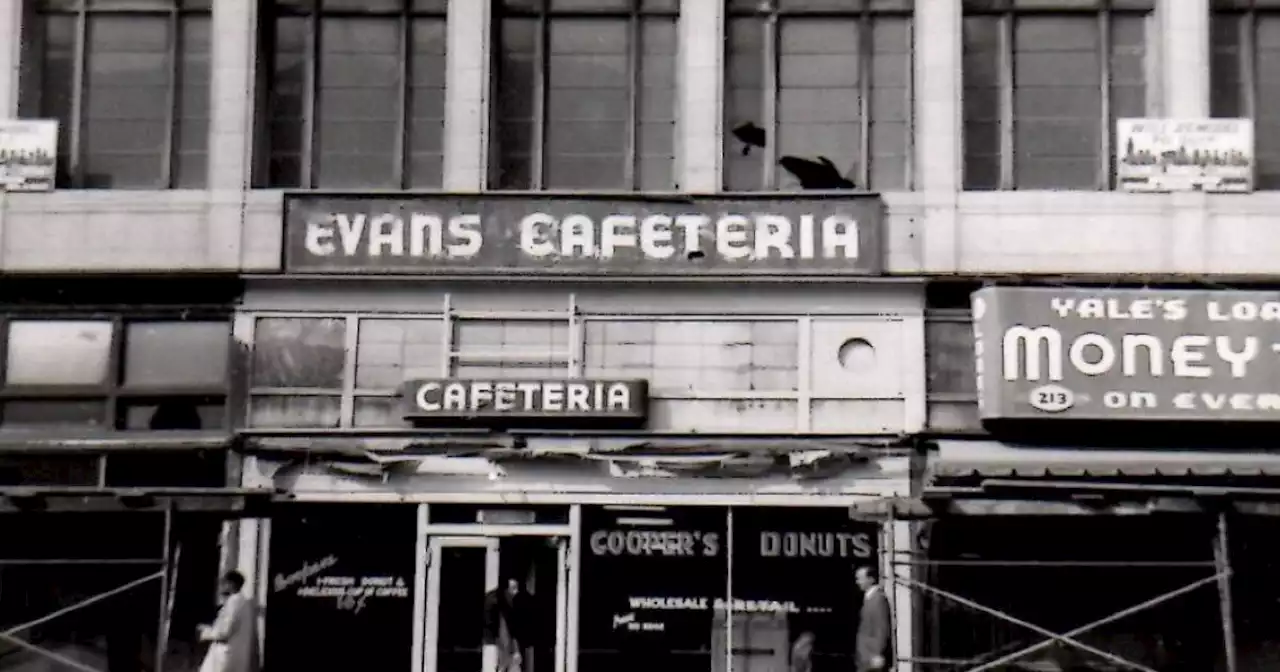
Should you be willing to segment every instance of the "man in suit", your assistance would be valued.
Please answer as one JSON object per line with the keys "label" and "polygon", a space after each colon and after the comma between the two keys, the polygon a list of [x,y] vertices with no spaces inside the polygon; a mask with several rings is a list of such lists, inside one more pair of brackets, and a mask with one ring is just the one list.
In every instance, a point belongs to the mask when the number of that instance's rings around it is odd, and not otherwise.
{"label": "man in suit", "polygon": [[893,631],[889,603],[883,588],[880,584],[878,573],[874,567],[864,566],[858,568],[855,573],[856,584],[863,594],[863,601],[855,640],[856,644],[855,655],[857,672],[887,671],[893,669]]}

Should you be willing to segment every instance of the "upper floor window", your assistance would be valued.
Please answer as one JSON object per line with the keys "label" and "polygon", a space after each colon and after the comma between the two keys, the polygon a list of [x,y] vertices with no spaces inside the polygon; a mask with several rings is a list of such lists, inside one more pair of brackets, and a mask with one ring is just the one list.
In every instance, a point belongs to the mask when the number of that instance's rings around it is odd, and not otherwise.
{"label": "upper floor window", "polygon": [[260,22],[263,27],[263,115],[260,141],[267,165],[259,165],[259,181],[271,187],[320,188],[437,188],[442,186],[446,51],[446,0],[265,0]]}
{"label": "upper floor window", "polygon": [[498,189],[670,190],[675,188],[676,32],[678,0],[494,0],[497,31],[488,186]]}
{"label": "upper floor window", "polygon": [[225,428],[225,409],[231,338],[229,321],[191,321],[160,317],[135,321],[116,316],[71,316],[57,319],[9,317],[0,322],[3,355],[0,391],[0,425],[6,428],[27,428],[76,426],[99,429],[188,430]]}
{"label": "upper floor window", "polygon": [[728,0],[725,113],[728,135],[724,144],[724,188],[732,192],[799,188],[897,190],[909,188],[911,168],[911,1],[901,0]]}
{"label": "upper floor window", "polygon": [[1259,189],[1280,189],[1280,0],[1215,0],[1212,27],[1211,91],[1210,108],[1213,117],[1250,118],[1254,120],[1255,166],[1255,186]]}
{"label": "upper floor window", "polygon": [[200,188],[206,184],[210,92],[210,0],[37,0],[24,47],[19,116],[26,118],[51,118],[59,121],[57,186],[73,188]]}
{"label": "upper floor window", "polygon": [[1149,28],[1152,0],[964,0],[963,42],[964,188],[978,190],[1007,189],[1107,189],[1113,185],[1113,147],[1116,119],[1146,116],[1146,38]]}

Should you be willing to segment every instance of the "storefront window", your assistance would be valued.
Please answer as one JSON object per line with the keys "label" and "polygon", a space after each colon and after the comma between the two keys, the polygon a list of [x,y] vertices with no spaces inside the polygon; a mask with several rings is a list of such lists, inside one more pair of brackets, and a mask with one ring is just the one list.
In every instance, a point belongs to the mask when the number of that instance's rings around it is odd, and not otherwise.
{"label": "storefront window", "polygon": [[342,505],[315,505],[272,518],[269,573],[267,592],[265,668],[280,670],[407,670],[411,668],[413,643],[413,580],[415,573],[416,506]]}
{"label": "storefront window", "polygon": [[665,672],[709,672],[804,669],[817,671],[853,669],[852,641],[862,598],[853,581],[856,567],[878,563],[878,537],[875,525],[852,523],[844,509],[722,507],[608,507],[584,508],[579,645],[579,672],[661,669]]}

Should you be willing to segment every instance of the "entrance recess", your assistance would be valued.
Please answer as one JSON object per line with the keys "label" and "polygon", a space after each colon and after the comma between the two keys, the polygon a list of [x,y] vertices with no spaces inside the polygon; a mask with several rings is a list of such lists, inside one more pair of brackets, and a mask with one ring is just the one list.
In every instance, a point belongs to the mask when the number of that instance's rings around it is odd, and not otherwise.
{"label": "entrance recess", "polygon": [[522,638],[520,672],[565,672],[567,632],[569,541],[566,536],[435,536],[428,540],[424,650],[424,672],[498,672],[501,662],[497,647],[485,646],[486,606],[512,585],[518,588],[515,634]]}

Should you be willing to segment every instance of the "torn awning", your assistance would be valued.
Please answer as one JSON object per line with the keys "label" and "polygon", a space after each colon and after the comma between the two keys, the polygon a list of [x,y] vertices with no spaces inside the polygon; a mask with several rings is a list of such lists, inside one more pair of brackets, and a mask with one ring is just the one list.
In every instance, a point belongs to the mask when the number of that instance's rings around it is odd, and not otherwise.
{"label": "torn awning", "polygon": [[1002,477],[1039,478],[1066,477],[1244,477],[1280,475],[1280,452],[1184,450],[1149,448],[1102,449],[1085,446],[1073,447],[1046,447],[1012,444],[990,440],[940,440],[935,442],[936,450],[930,451],[927,470],[931,478]]}

